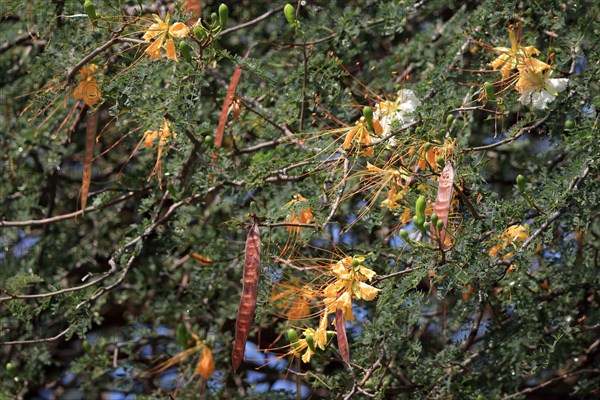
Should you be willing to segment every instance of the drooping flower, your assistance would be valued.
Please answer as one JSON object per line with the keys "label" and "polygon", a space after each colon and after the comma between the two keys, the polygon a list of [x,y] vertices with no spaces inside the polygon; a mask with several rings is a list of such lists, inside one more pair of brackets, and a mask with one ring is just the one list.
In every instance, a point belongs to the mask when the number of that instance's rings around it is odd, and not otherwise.
{"label": "drooping flower", "polygon": [[[285,207],[291,209],[290,213],[286,219],[286,221],[295,224],[311,224],[314,220],[314,216],[311,209],[308,205],[308,200],[301,195],[297,194],[293,196],[293,200],[287,203]],[[292,232],[299,233],[302,227],[298,226],[287,226],[285,230]]]}
{"label": "drooping flower", "polygon": [[212,375],[215,371],[215,367],[214,363],[213,354],[211,350],[208,346],[204,345],[202,349],[202,355],[197,364],[194,370],[194,374],[201,376],[204,380],[208,380]]}
{"label": "drooping flower", "polygon": [[99,85],[94,74],[98,67],[94,64],[90,64],[89,66],[84,66],[79,72],[81,80],[74,92],[73,95],[75,99],[84,101],[88,106],[92,107],[101,100],[101,95],[99,89]]}
{"label": "drooping flower", "polygon": [[[372,143],[371,142],[371,133],[363,116],[356,122],[355,126],[348,129],[342,146],[346,151],[355,145],[355,141],[358,146]],[[381,134],[383,131],[382,127],[378,121],[375,119],[372,121],[375,134]],[[367,157],[374,157],[374,151],[372,146],[364,148],[363,155]]]}
{"label": "drooping flower", "polygon": [[153,169],[148,178],[148,182],[156,173],[158,175],[159,187],[162,188],[162,154],[168,141],[171,137],[176,138],[176,133],[172,132],[170,128],[170,121],[164,118],[159,131],[155,130],[156,131],[147,130],[144,134],[143,138],[145,147],[149,148],[153,148],[155,139],[159,138],[157,146],[157,160]]}
{"label": "drooping flower", "polygon": [[555,79],[551,78],[553,70],[542,71],[526,68],[520,69],[520,76],[514,88],[521,94],[519,101],[525,105],[531,104],[538,109],[545,109],[558,95],[558,94],[566,89],[568,82],[568,78],[559,78]]}
{"label": "drooping flower", "polygon": [[375,109],[373,114],[375,119],[379,121],[382,127],[384,136],[389,134],[394,123],[398,123],[401,125],[413,122],[414,118],[413,114],[416,109],[421,103],[412,90],[404,89],[397,92],[397,97],[395,101],[382,101],[375,105]]}
{"label": "drooping flower", "polygon": [[189,33],[189,29],[185,24],[178,22],[169,27],[170,14],[168,12],[164,21],[158,15],[154,14],[153,15],[155,22],[148,28],[143,37],[146,42],[150,42],[152,39],[156,38],[154,41],[145,51],[151,58],[160,59],[161,55],[160,49],[164,48],[166,52],[166,57],[174,61],[178,62],[175,45],[173,38],[177,38],[180,39],[186,37]]}

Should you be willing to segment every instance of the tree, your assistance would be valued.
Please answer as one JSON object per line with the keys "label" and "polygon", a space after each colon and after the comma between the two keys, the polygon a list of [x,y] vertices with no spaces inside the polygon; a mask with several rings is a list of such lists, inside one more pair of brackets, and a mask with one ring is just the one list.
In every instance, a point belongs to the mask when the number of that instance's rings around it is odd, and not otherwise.
{"label": "tree", "polygon": [[595,398],[600,386],[599,252],[600,244],[598,145],[598,2],[347,2],[300,2],[289,5],[268,2],[76,1],[26,2],[8,0],[2,11],[0,57],[2,69],[0,256],[2,345],[2,398],[99,398],[164,398],[167,394],[181,398],[289,398],[291,394],[320,398]]}

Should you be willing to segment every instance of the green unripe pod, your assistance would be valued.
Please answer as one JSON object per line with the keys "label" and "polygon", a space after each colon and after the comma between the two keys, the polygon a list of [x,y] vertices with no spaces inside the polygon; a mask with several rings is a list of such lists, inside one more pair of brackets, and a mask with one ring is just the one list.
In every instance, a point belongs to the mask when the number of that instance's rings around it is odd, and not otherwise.
{"label": "green unripe pod", "polygon": [[185,61],[191,64],[192,62],[192,58],[189,45],[185,40],[181,40],[178,46],[178,47],[181,54]]}
{"label": "green unripe pod", "polygon": [[570,119],[565,121],[565,129],[570,130],[574,128],[575,127],[575,123],[571,120]]}
{"label": "green unripe pod", "polygon": [[442,169],[445,165],[445,160],[441,157],[438,156],[436,159],[436,162]]}
{"label": "green unripe pod", "polygon": [[10,362],[8,362],[5,366],[6,372],[7,372],[9,376],[13,377],[16,376],[16,371],[17,373],[15,366]]}
{"label": "green unripe pod", "polygon": [[436,226],[438,229],[439,230],[443,229],[444,225],[444,221],[440,220],[438,220],[436,224]]}
{"label": "green unripe pod", "polygon": [[427,231],[430,229],[430,223],[428,222],[424,222],[423,224],[423,228],[426,232]]}
{"label": "green unripe pod", "polygon": [[525,188],[526,180],[524,176],[522,175],[518,175],[516,179],[516,181],[518,189],[521,194],[525,193]]}
{"label": "green unripe pod", "polygon": [[283,9],[284,15],[288,23],[291,27],[295,27],[296,23],[295,15],[295,11],[294,7],[290,4],[286,4]]}
{"label": "green unripe pod", "polygon": [[487,99],[490,101],[495,101],[496,99],[494,88],[492,83],[488,82],[485,82],[483,88],[484,86],[484,91]]}
{"label": "green unripe pod", "polygon": [[446,121],[446,130],[448,130],[450,129],[452,124],[454,120],[454,116],[455,115],[451,114],[447,116]]}
{"label": "green unripe pod", "polygon": [[420,195],[418,199],[417,199],[415,208],[416,212],[416,216],[424,220],[425,215],[426,201],[425,197]]}
{"label": "green unripe pod", "polygon": [[306,337],[306,342],[310,350],[314,352],[315,350],[314,343],[314,339],[313,334],[308,334]]}
{"label": "green unripe pod", "polygon": [[95,7],[94,3],[90,0],[85,0],[84,5],[84,7],[85,11],[93,25],[93,26],[97,26],[97,23],[98,15],[96,14]]}
{"label": "green unripe pod", "polygon": [[223,3],[218,8],[219,23],[222,29],[223,28],[224,28],[227,23],[229,10],[227,5]]}
{"label": "green unripe pod", "polygon": [[423,147],[424,152],[430,151],[428,150],[431,148],[431,144],[430,142],[426,142]]}
{"label": "green unripe pod", "polygon": [[405,241],[409,241],[409,235],[407,231],[403,229],[400,230],[400,235],[403,240]]}
{"label": "green unripe pod", "polygon": [[434,213],[431,216],[431,223],[433,226],[437,226],[438,219],[438,215]]}
{"label": "green unripe pod", "polygon": [[363,109],[363,115],[367,124],[368,127],[371,132],[374,132],[373,121],[373,112],[371,108],[372,107],[366,106]]}

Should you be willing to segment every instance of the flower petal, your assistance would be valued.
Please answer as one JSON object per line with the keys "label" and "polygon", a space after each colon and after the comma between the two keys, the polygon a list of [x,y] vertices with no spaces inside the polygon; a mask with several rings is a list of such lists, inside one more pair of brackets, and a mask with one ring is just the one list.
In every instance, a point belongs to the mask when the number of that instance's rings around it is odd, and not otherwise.
{"label": "flower petal", "polygon": [[181,38],[186,37],[189,33],[189,28],[184,24],[180,22],[178,22],[174,24],[169,28],[169,33],[172,37],[177,38]]}
{"label": "flower petal", "polygon": [[160,49],[161,45],[161,41],[160,39],[156,39],[145,51],[149,56],[151,58],[160,59],[161,57]]}
{"label": "flower petal", "polygon": [[166,57],[176,62],[178,62],[176,49],[175,50],[175,45],[173,39],[170,38],[166,40],[164,47],[166,51]]}

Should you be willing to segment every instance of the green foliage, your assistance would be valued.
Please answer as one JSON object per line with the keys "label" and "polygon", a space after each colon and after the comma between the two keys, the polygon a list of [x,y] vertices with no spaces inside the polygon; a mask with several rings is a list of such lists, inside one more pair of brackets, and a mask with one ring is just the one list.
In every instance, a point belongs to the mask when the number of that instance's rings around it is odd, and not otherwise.
{"label": "green foliage", "polygon": [[[178,398],[289,398],[298,386],[313,398],[461,398],[598,397],[600,303],[600,190],[598,126],[600,55],[597,2],[395,1],[268,2],[202,2],[202,16],[195,16],[178,1],[82,1],[28,2],[6,0],[0,18],[0,98],[0,309],[1,351],[0,398],[35,397],[43,388],[84,398],[99,398],[112,390],[150,400],[176,394]],[[259,218],[262,246],[261,278],[250,341],[262,351],[249,356],[238,373],[232,372],[230,358],[241,284],[249,212]],[[505,79],[489,64],[501,54],[494,47],[510,47],[511,28],[524,46],[535,46],[553,74],[541,78],[568,79],[568,84],[542,108],[526,103],[516,78],[526,76],[516,66]],[[334,269],[350,256],[352,269],[364,265],[376,274],[372,280],[353,281],[335,294],[350,292],[355,321],[347,322],[351,367],[342,362],[336,334],[320,350],[318,333],[319,316],[327,311],[326,330],[333,331],[337,304],[328,307],[327,285],[344,281]],[[441,222],[432,214],[441,170],[448,159],[454,164],[455,175],[447,244],[432,243],[427,228]],[[386,124],[380,114],[384,101],[397,101],[399,90],[413,93],[420,104]],[[88,131],[97,117],[87,209],[80,210]],[[169,11],[169,26],[192,19],[188,35],[170,31],[143,41],[157,11],[164,22]],[[74,92],[90,81],[95,82],[102,99],[88,106]],[[216,370],[206,382],[201,376],[204,347],[211,350]],[[158,37],[161,57],[153,60],[146,51]],[[151,370],[172,357],[183,357],[163,372]],[[167,40],[172,40],[179,62],[168,58]],[[379,289],[369,301],[360,284]],[[243,72],[236,86],[228,88],[237,67]],[[217,147],[219,122],[224,122],[222,145]],[[308,364],[300,360],[309,348],[315,350]],[[229,92],[230,106],[221,111]]]}

